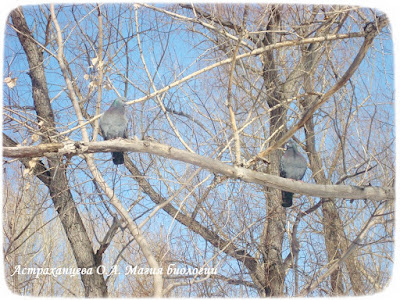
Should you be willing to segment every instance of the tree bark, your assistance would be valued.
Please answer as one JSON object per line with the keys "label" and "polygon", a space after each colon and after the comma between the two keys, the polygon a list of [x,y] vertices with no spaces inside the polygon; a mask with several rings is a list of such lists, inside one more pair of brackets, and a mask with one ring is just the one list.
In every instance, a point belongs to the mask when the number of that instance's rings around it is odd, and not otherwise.
{"label": "tree bark", "polygon": [[[66,174],[66,168],[62,161],[61,157],[48,158],[48,168],[46,172],[41,173],[38,177],[48,188],[54,205],[62,224],[75,258],[78,269],[79,268],[93,269],[92,274],[87,274],[81,275],[81,279],[84,286],[86,297],[103,297],[107,296],[107,288],[103,276],[96,272],[95,254],[91,243],[70,191]],[[56,132],[53,111],[51,107],[46,78],[43,63],[43,53],[36,44],[34,38],[29,29],[23,13],[22,8],[17,8],[10,13],[11,19],[17,33],[20,42],[26,54],[30,69],[29,73],[32,83],[32,94],[37,115],[38,122],[44,122],[41,128],[42,136],[42,141],[49,142],[55,142],[51,136]]]}
{"label": "tree bark", "polygon": [[[282,258],[282,246],[285,232],[286,216],[286,211],[282,206],[281,190],[267,187],[264,193],[266,196],[266,218],[263,233],[261,238],[262,252],[264,264],[265,276],[264,288],[266,297],[279,296],[284,296],[284,282],[286,277]],[[263,65],[263,72],[264,88],[268,96],[266,100],[271,110],[269,124],[270,136],[273,136],[270,141],[270,145],[275,143],[283,135],[285,128],[287,110],[282,103],[285,99],[285,95],[282,91],[282,86],[280,85],[279,78],[275,64],[274,50],[270,50],[265,52],[262,57]],[[279,6],[272,6],[268,22],[264,39],[262,42],[264,46],[270,45],[278,42],[278,36],[273,32],[279,30],[280,26],[280,15]],[[279,151],[275,151],[267,156],[267,159],[270,163],[267,168],[267,173],[272,175],[279,176],[279,163],[282,153]]]}
{"label": "tree bark", "polygon": [[278,189],[306,195],[327,198],[364,199],[368,199],[374,201],[379,201],[389,199],[394,199],[394,189],[389,187],[360,186],[323,184],[314,184],[291,180],[267,173],[263,173],[255,171],[242,167],[229,165],[219,160],[203,156],[156,142],[133,140],[119,140],[106,141],[85,143],[81,142],[75,142],[43,144],[36,146],[3,147],[3,155],[7,157],[20,158],[47,156],[55,156],[60,157],[63,155],[72,156],[86,153],[107,152],[136,152],[152,154],[188,163],[228,177],[242,180],[249,183],[254,183]]}

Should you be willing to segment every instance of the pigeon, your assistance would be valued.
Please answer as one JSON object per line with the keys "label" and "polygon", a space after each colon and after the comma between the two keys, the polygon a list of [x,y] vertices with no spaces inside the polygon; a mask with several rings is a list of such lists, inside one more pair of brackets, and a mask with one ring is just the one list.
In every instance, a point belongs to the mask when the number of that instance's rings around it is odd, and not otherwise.
{"label": "pigeon", "polygon": [[[304,156],[298,151],[296,143],[291,139],[287,144],[285,153],[282,155],[280,163],[280,176],[286,178],[297,180],[301,180],[303,178],[307,168],[307,162]],[[282,191],[282,207],[288,207],[292,206],[293,194],[292,192]]]}
{"label": "pigeon", "polygon": [[[118,97],[100,119],[99,125],[103,136],[104,140],[107,140],[119,138],[128,138],[128,131],[127,133],[128,125],[128,120],[125,114],[125,105],[126,98]],[[112,152],[113,163],[116,165],[123,164],[124,162],[123,152]]]}

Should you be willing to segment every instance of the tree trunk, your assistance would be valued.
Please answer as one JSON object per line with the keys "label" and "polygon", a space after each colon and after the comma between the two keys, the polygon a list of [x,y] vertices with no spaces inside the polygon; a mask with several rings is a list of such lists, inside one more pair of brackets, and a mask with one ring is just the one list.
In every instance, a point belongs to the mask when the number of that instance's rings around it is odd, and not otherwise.
{"label": "tree trunk", "polygon": [[[92,268],[93,272],[89,275],[81,275],[81,279],[83,283],[86,297],[103,297],[107,296],[107,288],[103,276],[96,272],[95,256],[92,245],[78,211],[76,207],[68,185],[68,181],[66,175],[66,170],[60,158],[48,158],[49,167],[44,177],[43,173],[38,177],[49,188],[50,194],[62,224],[76,260],[77,268],[88,269]],[[36,44],[34,38],[29,29],[21,8],[16,8],[10,15],[20,41],[26,54],[30,68],[29,74],[32,82],[32,93],[37,115],[38,122],[42,121],[41,131],[44,135],[43,140],[49,142],[53,141],[51,135],[55,133],[54,116],[50,103],[46,79],[43,64],[43,52]]]}
{"label": "tree trunk", "polygon": [[[282,245],[285,231],[286,215],[286,211],[282,206],[281,191],[277,189],[267,188],[265,189],[266,201],[266,218],[264,226],[264,231],[262,237],[263,253],[263,257],[265,269],[265,292],[266,296],[283,296],[283,290],[285,278],[285,272],[283,268],[282,253]],[[273,151],[267,158],[270,163],[267,169],[267,173],[274,175],[279,175],[279,164],[281,153],[277,151]],[[271,132],[275,132],[282,125],[282,109],[276,109],[271,116]],[[280,138],[281,134],[277,134],[276,139]],[[271,143],[274,143],[275,139],[271,139]]]}
{"label": "tree trunk", "polygon": [[[285,231],[286,215],[286,211],[282,206],[281,190],[265,188],[266,202],[266,218],[261,242],[265,272],[265,295],[269,297],[274,296],[283,296],[283,292],[285,277],[285,272],[283,268],[282,253],[282,245]],[[271,109],[269,126],[270,130],[270,135],[275,134],[270,141],[270,145],[274,145],[275,141],[282,137],[284,132],[283,128],[286,121],[286,108],[281,105],[283,93],[279,88],[279,82],[275,64],[274,51],[266,51],[263,57],[263,71],[264,87],[268,94],[267,103]],[[278,6],[273,6],[271,9],[269,22],[266,27],[267,32],[263,41],[264,45],[273,44],[277,42],[277,36],[269,31],[279,30],[280,24],[280,15]],[[279,151],[274,151],[266,158],[270,163],[267,168],[267,173],[273,175],[279,176],[279,164],[282,153]]]}
{"label": "tree trunk", "polygon": [[[342,252],[347,249],[348,244],[344,229],[344,226],[337,209],[334,203],[333,199],[321,199],[322,203],[323,221],[324,231],[323,231],[327,254],[328,260],[330,262],[340,258],[342,256]],[[319,184],[330,184],[323,171],[322,162],[320,156],[316,151],[314,127],[313,117],[305,124],[306,143],[307,151],[314,179]],[[354,254],[351,254],[345,261],[346,267],[349,274],[349,278],[355,294],[361,294],[364,289],[362,282],[362,276],[356,265]],[[333,295],[343,295],[345,291],[344,288],[343,275],[342,270],[339,268],[330,275],[330,281]]]}

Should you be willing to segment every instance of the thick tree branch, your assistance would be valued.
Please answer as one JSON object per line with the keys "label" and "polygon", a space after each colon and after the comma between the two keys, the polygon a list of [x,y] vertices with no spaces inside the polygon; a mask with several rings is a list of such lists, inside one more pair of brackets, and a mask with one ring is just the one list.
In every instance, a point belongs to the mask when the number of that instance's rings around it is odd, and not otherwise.
{"label": "thick tree branch", "polygon": [[81,142],[69,143],[60,143],[42,144],[37,146],[3,147],[3,155],[6,157],[18,158],[35,157],[40,157],[44,155],[64,154],[73,155],[101,152],[134,152],[149,153],[195,165],[226,176],[230,178],[240,179],[246,182],[259,184],[278,189],[311,196],[327,198],[368,199],[377,201],[394,199],[394,189],[387,187],[374,187],[370,186],[364,187],[344,185],[329,185],[313,184],[287,179],[281,177],[254,171],[245,168],[229,165],[220,161],[194,153],[182,150],[166,145],[148,141],[130,140],[124,140],[120,139],[107,141],[85,143]]}
{"label": "thick tree branch", "polygon": [[[44,165],[42,161],[38,161],[32,171],[32,174],[36,176],[40,180],[47,186],[50,186],[51,180],[51,175],[49,169]],[[3,133],[3,147],[8,147],[13,148],[17,146],[17,143],[7,135]],[[29,164],[30,158],[31,157],[22,158],[24,157],[20,158],[20,162],[26,167],[24,168],[30,168]]]}

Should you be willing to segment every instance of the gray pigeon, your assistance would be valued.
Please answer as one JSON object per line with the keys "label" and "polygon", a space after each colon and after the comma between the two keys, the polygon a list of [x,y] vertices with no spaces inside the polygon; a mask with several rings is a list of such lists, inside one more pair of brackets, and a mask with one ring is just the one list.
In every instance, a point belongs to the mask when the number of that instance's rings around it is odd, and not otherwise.
{"label": "gray pigeon", "polygon": [[[304,156],[298,151],[296,143],[292,139],[287,143],[286,152],[282,155],[280,163],[280,176],[286,178],[297,180],[301,180],[303,178],[307,168],[307,162]],[[282,191],[282,207],[288,207],[292,206],[293,194],[292,192]]]}
{"label": "gray pigeon", "polygon": [[[128,132],[127,134],[128,124],[128,120],[125,114],[125,103],[126,99],[122,97],[118,97],[113,103],[107,111],[106,111],[100,119],[99,125],[103,136],[104,140],[107,140],[119,138],[128,138]],[[113,163],[116,165],[122,164],[124,163],[123,152],[112,152]]]}

